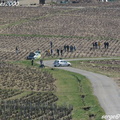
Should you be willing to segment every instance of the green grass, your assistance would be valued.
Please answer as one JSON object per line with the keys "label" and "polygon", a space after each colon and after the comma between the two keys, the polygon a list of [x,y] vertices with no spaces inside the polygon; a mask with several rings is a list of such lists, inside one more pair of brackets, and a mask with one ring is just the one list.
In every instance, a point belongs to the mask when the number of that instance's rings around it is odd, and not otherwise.
{"label": "green grass", "polygon": [[[104,115],[105,114],[103,110],[100,106],[97,99],[93,94],[92,86],[89,80],[85,77],[81,75],[74,73],[62,70],[56,69],[52,70],[48,69],[48,71],[52,73],[55,78],[57,79],[55,83],[57,87],[57,91],[54,93],[58,96],[59,100],[58,99],[57,104],[61,105],[65,104],[68,105],[68,104],[72,105],[74,109],[72,114],[73,116],[73,120],[87,120],[89,119],[88,115],[91,114],[95,114],[96,116],[97,117],[93,120],[100,120],[102,115]],[[86,106],[88,106],[92,108],[88,111],[83,110],[83,109]],[[82,95],[86,95],[86,97],[84,99],[84,104],[81,96]],[[80,80],[80,82],[77,81]]]}
{"label": "green grass", "polygon": [[24,65],[29,67],[36,67],[34,66],[38,67],[38,64],[35,62],[40,60],[37,59],[35,60],[34,61],[33,66],[31,64],[31,60],[27,60],[15,61],[10,61],[10,63],[17,64]]}

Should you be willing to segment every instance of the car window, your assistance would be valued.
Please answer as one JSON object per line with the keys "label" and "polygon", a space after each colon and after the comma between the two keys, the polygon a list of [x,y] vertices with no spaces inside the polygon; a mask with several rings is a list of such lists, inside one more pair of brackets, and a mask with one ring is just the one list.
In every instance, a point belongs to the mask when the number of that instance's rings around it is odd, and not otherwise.
{"label": "car window", "polygon": [[67,61],[62,61],[65,63],[67,63]]}
{"label": "car window", "polygon": [[54,61],[54,63],[58,63],[60,61]]}
{"label": "car window", "polygon": [[31,57],[32,57],[35,55],[33,54],[28,55]]}

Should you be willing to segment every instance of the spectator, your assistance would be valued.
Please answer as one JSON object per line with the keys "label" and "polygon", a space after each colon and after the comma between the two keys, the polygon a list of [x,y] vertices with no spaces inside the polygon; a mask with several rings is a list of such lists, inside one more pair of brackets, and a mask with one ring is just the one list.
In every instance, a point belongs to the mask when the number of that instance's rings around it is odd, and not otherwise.
{"label": "spectator", "polygon": [[50,45],[52,49],[53,45],[52,41],[51,40]]}
{"label": "spectator", "polygon": [[61,48],[60,54],[61,52],[61,57],[63,54],[63,50]]}
{"label": "spectator", "polygon": [[40,49],[38,48],[36,52],[40,53]]}
{"label": "spectator", "polygon": [[33,66],[34,62],[33,58],[31,61],[31,65]]}
{"label": "spectator", "polygon": [[18,46],[16,46],[16,53],[18,56],[19,51]]}
{"label": "spectator", "polygon": [[57,49],[57,54],[59,57],[59,49]]}
{"label": "spectator", "polygon": [[75,47],[74,45],[73,50],[76,51],[76,46]]}
{"label": "spectator", "polygon": [[106,42],[104,42],[104,47],[106,50]]}
{"label": "spectator", "polygon": [[43,63],[43,61],[44,60],[40,59],[40,66],[41,68],[45,67]]}
{"label": "spectator", "polygon": [[68,46],[64,45],[64,51],[66,52],[67,47]]}
{"label": "spectator", "polygon": [[106,42],[106,47],[108,50],[109,46],[109,42]]}
{"label": "spectator", "polygon": [[50,50],[46,51],[48,52],[48,56],[50,56]]}
{"label": "spectator", "polygon": [[101,45],[100,41],[99,40],[98,44],[99,50]]}
{"label": "spectator", "polygon": [[71,44],[70,48],[70,52],[73,52],[73,46]]}
{"label": "spectator", "polygon": [[97,41],[96,43],[95,41],[95,47],[97,50],[98,45]]}
{"label": "spectator", "polygon": [[93,49],[95,49],[95,42],[93,42],[92,45],[93,45]]}
{"label": "spectator", "polygon": [[69,52],[69,45],[67,45],[67,52]]}
{"label": "spectator", "polygon": [[53,49],[51,49],[51,55],[53,55]]}

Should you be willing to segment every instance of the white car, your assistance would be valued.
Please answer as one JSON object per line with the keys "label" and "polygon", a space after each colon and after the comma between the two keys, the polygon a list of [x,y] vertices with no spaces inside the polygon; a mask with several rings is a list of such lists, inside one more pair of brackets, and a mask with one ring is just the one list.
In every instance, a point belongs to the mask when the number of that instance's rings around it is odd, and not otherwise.
{"label": "white car", "polygon": [[56,67],[67,66],[71,66],[71,63],[64,60],[60,60],[62,59],[58,60],[55,60],[53,64],[55,68]]}

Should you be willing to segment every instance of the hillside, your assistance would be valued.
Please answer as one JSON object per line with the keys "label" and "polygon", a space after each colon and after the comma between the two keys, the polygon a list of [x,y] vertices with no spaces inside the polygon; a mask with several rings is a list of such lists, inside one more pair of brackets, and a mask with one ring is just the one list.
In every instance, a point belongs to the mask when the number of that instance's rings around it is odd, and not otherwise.
{"label": "hillside", "polygon": [[[34,7],[0,7],[0,43],[1,41],[0,48],[0,56],[1,60],[18,60],[25,59],[28,54],[33,51],[40,49],[43,57],[50,57],[46,55],[46,51],[50,50],[50,41],[54,42],[53,43],[53,49],[55,57],[75,58],[76,57],[97,57],[110,56],[108,57],[115,56],[120,56],[120,48],[119,50],[120,44],[119,36],[120,28],[120,22],[119,18],[120,14],[119,9],[115,9],[115,5],[113,3],[113,9],[108,9],[112,7],[111,3],[108,8],[108,4],[105,8],[98,7],[94,8],[95,7],[88,7],[81,9],[82,8],[74,9],[70,9],[60,8],[40,7],[32,8]],[[76,51],[72,52],[63,52],[63,56],[57,56],[56,49],[64,49],[64,45],[72,45],[76,47]],[[101,49],[93,49],[92,43],[100,41],[101,45]],[[104,42],[109,42],[109,49],[104,49]],[[18,45],[20,52],[16,57],[15,48]]]}

